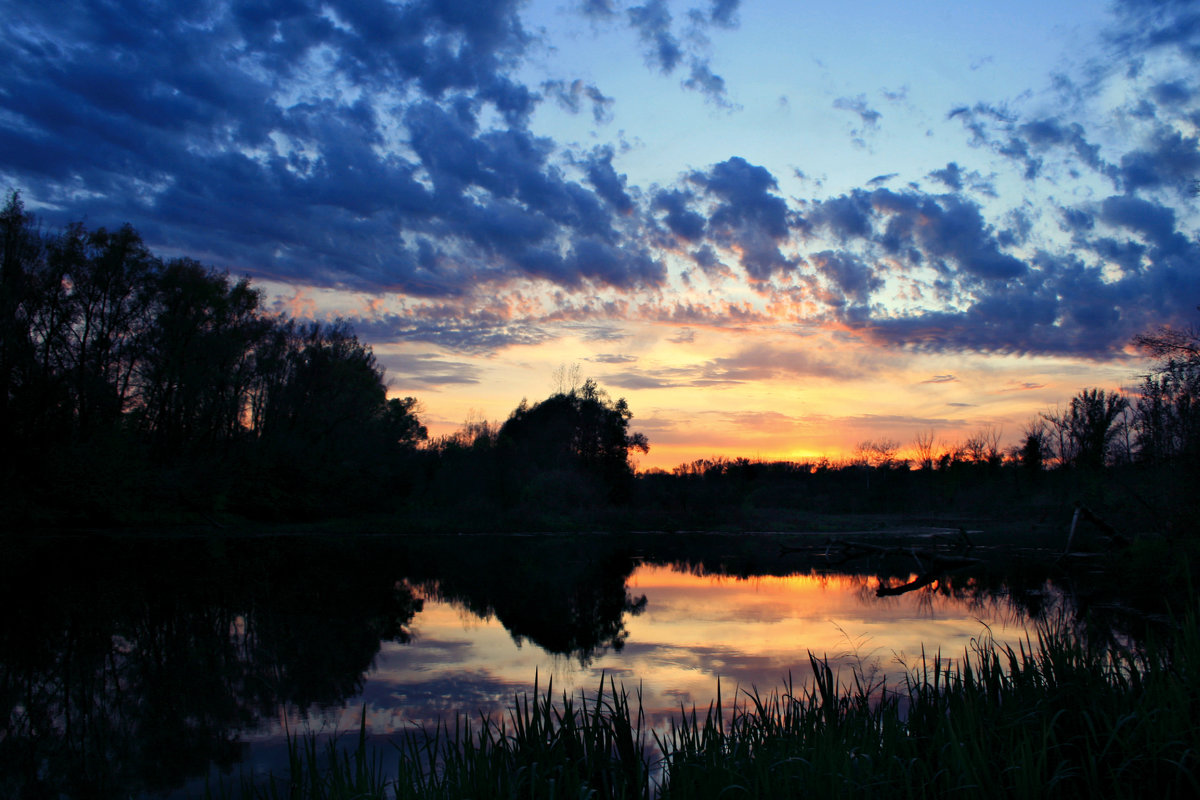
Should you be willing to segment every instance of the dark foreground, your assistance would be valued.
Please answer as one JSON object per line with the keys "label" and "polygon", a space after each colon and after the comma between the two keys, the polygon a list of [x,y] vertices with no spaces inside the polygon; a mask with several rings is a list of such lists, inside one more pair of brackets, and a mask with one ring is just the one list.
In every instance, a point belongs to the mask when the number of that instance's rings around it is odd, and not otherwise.
{"label": "dark foreground", "polygon": [[461,720],[429,734],[415,736],[399,751],[374,751],[364,735],[346,749],[309,738],[292,740],[292,771],[265,784],[224,785],[217,793],[269,798],[519,798],[590,797],[604,798],[827,797],[1193,797],[1200,793],[1200,730],[1193,717],[1200,701],[1200,633],[1194,611],[1180,619],[1170,638],[1136,649],[1092,646],[1066,628],[1049,626],[1019,651],[982,644],[955,668],[931,657],[895,688],[870,684],[860,674],[836,675],[822,658],[813,655],[814,684],[801,687],[786,685],[768,695],[744,694],[700,711],[682,712],[667,730],[646,730],[636,696],[610,682],[591,697],[555,698],[552,691],[515,701],[506,720]]}

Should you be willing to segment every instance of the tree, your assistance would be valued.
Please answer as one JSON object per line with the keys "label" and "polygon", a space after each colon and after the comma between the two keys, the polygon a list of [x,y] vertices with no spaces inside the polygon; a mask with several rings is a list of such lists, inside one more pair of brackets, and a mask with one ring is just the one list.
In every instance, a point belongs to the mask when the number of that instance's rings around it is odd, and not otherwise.
{"label": "tree", "polygon": [[425,441],[428,437],[426,426],[420,424],[417,414],[420,410],[420,403],[413,397],[389,399],[382,412],[381,424],[384,439],[390,444],[407,449],[415,447],[418,442]]}
{"label": "tree", "polygon": [[512,467],[527,474],[554,471],[573,473],[604,488],[611,499],[622,499],[627,496],[633,473],[630,457],[631,451],[649,452],[649,443],[643,434],[629,432],[628,427],[632,413],[623,397],[614,402],[592,379],[587,379],[578,390],[557,393],[531,407],[523,400],[500,429],[498,440],[507,450]]}
{"label": "tree", "polygon": [[64,353],[77,428],[83,438],[118,421],[131,399],[132,382],[137,364],[139,340],[148,323],[152,298],[152,278],[161,266],[129,224],[112,233],[104,228],[89,232],[79,223],[70,226],[52,245],[51,260],[70,285],[70,319]]}
{"label": "tree", "polygon": [[963,449],[967,457],[972,463],[999,466],[1001,459],[999,443],[1003,432],[994,426],[989,425],[981,428],[969,437],[963,445]]}
{"label": "tree", "polygon": [[1194,328],[1182,329],[1163,328],[1152,334],[1144,334],[1135,338],[1135,344],[1145,353],[1157,359],[1153,368],[1145,375],[1135,405],[1133,422],[1138,459],[1150,462],[1166,462],[1185,455],[1193,458],[1200,457],[1200,332]]}
{"label": "tree", "polygon": [[1042,417],[1056,429],[1060,442],[1059,452],[1062,463],[1088,469],[1098,469],[1105,465],[1113,439],[1117,433],[1115,423],[1128,405],[1127,400],[1118,393],[1109,393],[1101,389],[1094,388],[1083,390],[1072,398],[1066,410],[1046,413]]}
{"label": "tree", "polygon": [[36,360],[36,347],[31,335],[31,317],[35,314],[36,297],[31,288],[35,274],[44,263],[44,243],[34,227],[34,218],[26,212],[18,192],[11,192],[0,216],[0,450],[7,454],[6,459],[16,457],[17,443],[26,427],[27,416],[38,404],[30,395]]}
{"label": "tree", "polygon": [[1024,431],[1024,437],[1016,454],[1023,468],[1032,473],[1040,473],[1049,454],[1049,443],[1045,419],[1035,419],[1026,424]]}
{"label": "tree", "polygon": [[933,469],[935,445],[936,440],[934,430],[919,431],[916,435],[914,441],[914,449],[915,459],[921,470],[928,471]]}
{"label": "tree", "polygon": [[151,440],[158,452],[178,456],[198,448],[215,452],[241,437],[246,419],[255,369],[254,352],[271,331],[272,320],[259,314],[260,293],[244,279],[231,284],[228,274],[211,270],[188,258],[170,262],[154,280],[151,322],[142,338],[138,378],[137,417],[141,432]]}

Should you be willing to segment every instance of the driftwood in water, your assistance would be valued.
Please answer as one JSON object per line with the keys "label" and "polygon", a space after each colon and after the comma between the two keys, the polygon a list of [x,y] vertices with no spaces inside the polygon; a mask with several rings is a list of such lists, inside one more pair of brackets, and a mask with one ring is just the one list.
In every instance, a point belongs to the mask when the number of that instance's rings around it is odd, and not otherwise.
{"label": "driftwood in water", "polygon": [[1115,528],[1079,502],[1077,502],[1070,527],[1065,548],[1061,558],[1071,554],[1071,549],[1077,526],[1081,518],[1097,527],[1108,539],[1111,545],[1123,545],[1128,544],[1128,539]]}
{"label": "driftwood in water", "polygon": [[935,556],[928,568],[914,580],[902,585],[891,587],[881,586],[877,588],[876,595],[880,597],[900,595],[927,585],[950,573],[983,563],[982,559],[971,557],[955,557]]}
{"label": "driftwood in water", "polygon": [[[928,585],[946,574],[983,563],[982,559],[966,555],[974,546],[964,529],[960,529],[959,534],[954,540],[958,547],[958,553],[950,554],[925,548],[880,545],[858,541],[837,542],[831,539],[826,541],[825,556],[831,565],[840,565],[861,557],[875,555],[910,556],[916,561],[919,571],[918,577],[909,583],[893,587],[878,587],[876,596],[889,596],[902,594]],[[812,548],[803,548],[782,546],[781,555],[791,552],[803,552]]]}

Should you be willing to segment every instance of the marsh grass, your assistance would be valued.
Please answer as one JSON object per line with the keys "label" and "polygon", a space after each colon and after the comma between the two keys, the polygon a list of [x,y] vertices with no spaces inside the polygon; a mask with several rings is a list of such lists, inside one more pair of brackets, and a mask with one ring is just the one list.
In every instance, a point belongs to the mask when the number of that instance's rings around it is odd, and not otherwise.
{"label": "marsh grass", "polygon": [[503,720],[461,718],[398,745],[396,767],[390,774],[361,727],[356,746],[348,752],[329,742],[323,754],[313,738],[290,737],[291,777],[258,786],[243,785],[243,795],[259,798],[759,798],[810,795],[825,797],[1200,797],[1200,626],[1191,612],[1166,639],[1137,648],[1093,645],[1064,624],[1047,626],[1014,648],[981,638],[957,661],[926,655],[894,687],[872,681],[857,669],[844,681],[825,658],[810,655],[813,679],[798,689],[790,679],[769,694],[741,691],[726,708],[720,691],[705,713],[681,708],[667,726],[649,730],[638,693],[633,700],[609,678],[592,697],[554,699],[552,687],[516,698]]}

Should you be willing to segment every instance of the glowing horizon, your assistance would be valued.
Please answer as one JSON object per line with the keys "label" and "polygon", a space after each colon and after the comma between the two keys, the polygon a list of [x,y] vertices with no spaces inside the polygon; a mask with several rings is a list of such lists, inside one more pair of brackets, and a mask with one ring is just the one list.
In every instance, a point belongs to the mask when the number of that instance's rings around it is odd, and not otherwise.
{"label": "glowing horizon", "polygon": [[418,397],[431,435],[450,434],[470,418],[502,422],[523,397],[534,402],[552,394],[554,369],[575,363],[614,397],[625,397],[652,447],[638,467],[667,469],[700,458],[846,458],[864,440],[891,439],[906,447],[921,430],[954,444],[981,430],[999,430],[1004,446],[1017,442],[1024,424],[1088,387],[1123,390],[1145,366],[1128,347],[1137,333],[1195,323],[1200,294],[1200,215],[1193,190],[1200,173],[1200,12],[1189,5],[1004,2],[921,4],[688,0],[488,1],[303,0],[278,16],[251,14],[227,0],[159,13],[134,0],[116,0],[120,14],[81,3],[13,8],[0,44],[15,74],[0,99],[0,188],[16,190],[45,226],[132,224],[158,254],[191,257],[256,281],[270,309],[304,318],[345,317],[387,370],[391,395]]}

